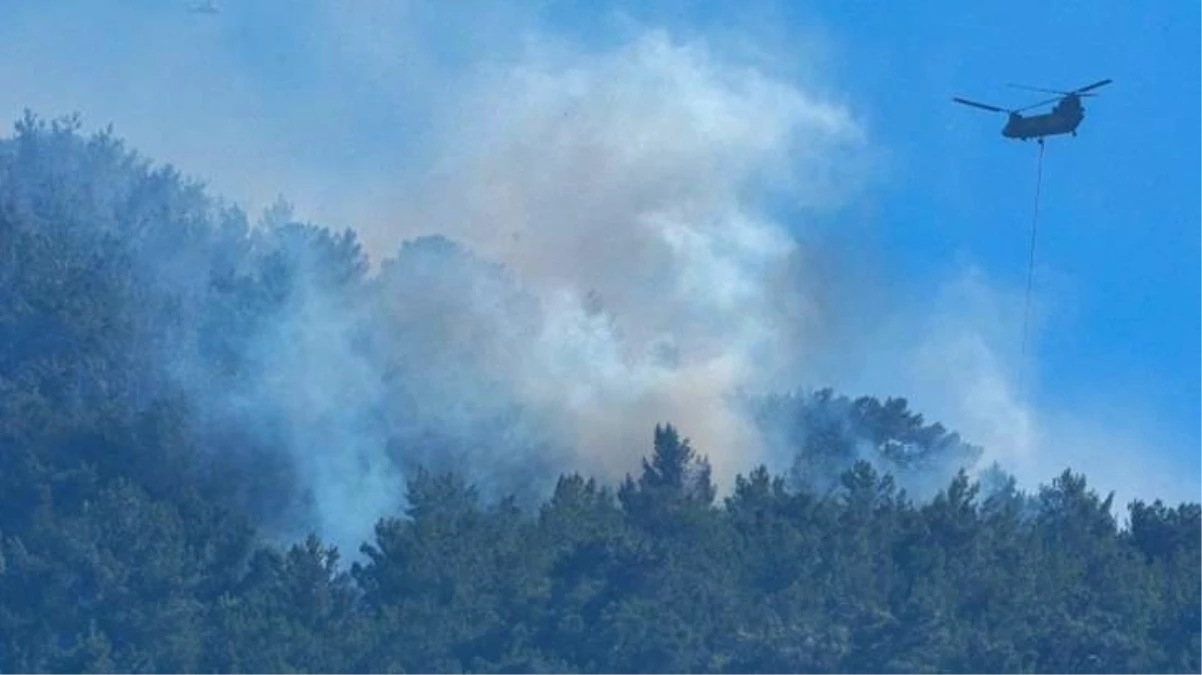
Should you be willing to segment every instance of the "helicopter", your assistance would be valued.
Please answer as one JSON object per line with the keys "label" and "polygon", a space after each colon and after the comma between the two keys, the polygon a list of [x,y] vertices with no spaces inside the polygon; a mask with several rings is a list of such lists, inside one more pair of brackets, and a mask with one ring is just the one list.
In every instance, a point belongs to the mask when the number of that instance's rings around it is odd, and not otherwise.
{"label": "helicopter", "polygon": [[[1112,82],[1112,79],[1105,79],[1071,91],[1062,91],[1017,85],[1009,85],[1016,88],[1058,94],[1056,98],[1049,99],[1017,109],[1009,109],[956,97],[951,100],[955,102],[990,111],[1008,113],[1008,120],[1001,132],[1004,137],[1012,139],[1020,139],[1024,141],[1034,138],[1042,145],[1046,136],[1069,134],[1075,137],[1078,127],[1084,118],[1084,107],[1081,102],[1082,97],[1095,95],[1090,91]],[[1021,112],[1049,104],[1056,103],[1050,112],[1031,116],[1023,116]]]}
{"label": "helicopter", "polygon": [[189,6],[187,11],[192,14],[217,14],[221,11],[219,9],[212,0],[205,0],[202,2],[194,3]]}

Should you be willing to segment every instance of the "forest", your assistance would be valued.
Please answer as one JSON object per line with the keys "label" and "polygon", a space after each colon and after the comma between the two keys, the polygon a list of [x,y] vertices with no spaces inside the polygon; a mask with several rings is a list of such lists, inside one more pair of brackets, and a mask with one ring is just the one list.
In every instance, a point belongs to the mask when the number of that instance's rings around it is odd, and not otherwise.
{"label": "forest", "polygon": [[474,298],[483,292],[507,316],[537,316],[539,309],[495,266],[443,237],[412,239],[373,272],[355,234],[295,221],[283,201],[255,223],[170,166],[156,166],[108,130],[85,135],[77,118],[46,121],[28,113],[0,144],[0,670],[6,672],[1198,672],[1202,669],[1202,513],[1198,503],[1114,502],[1069,467],[1029,492],[998,466],[970,474],[982,450],[897,399],[853,398],[826,389],[747,400],[758,427],[793,457],[786,471],[753,468],[720,496],[706,455],[672,419],[646,431],[642,462],[614,483],[561,462],[555,424],[476,372],[473,335],[453,344],[422,331],[445,309],[389,311],[396,296]]}

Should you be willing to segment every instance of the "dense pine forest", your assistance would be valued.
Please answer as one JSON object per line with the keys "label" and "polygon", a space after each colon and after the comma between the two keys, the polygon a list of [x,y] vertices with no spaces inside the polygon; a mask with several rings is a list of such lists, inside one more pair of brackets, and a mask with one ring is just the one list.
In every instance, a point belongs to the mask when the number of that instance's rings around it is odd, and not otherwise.
{"label": "dense pine forest", "polygon": [[472,335],[452,344],[410,339],[397,351],[389,336],[415,334],[445,308],[389,313],[388,297],[476,298],[484,287],[506,317],[538,314],[500,269],[439,236],[413,240],[373,271],[354,234],[296,222],[283,202],[255,223],[170,167],[153,166],[109,132],[84,135],[77,120],[43,121],[28,114],[0,144],[0,665],[3,672],[546,672],[1198,672],[1202,667],[1202,525],[1199,504],[1113,503],[1070,469],[1025,492],[999,467],[972,474],[982,450],[895,399],[853,398],[825,390],[747,400],[761,432],[793,457],[786,471],[749,470],[720,496],[705,454],[673,420],[646,430],[644,460],[619,483],[580,473],[560,461],[553,421],[526,410],[503,389],[474,379]]}

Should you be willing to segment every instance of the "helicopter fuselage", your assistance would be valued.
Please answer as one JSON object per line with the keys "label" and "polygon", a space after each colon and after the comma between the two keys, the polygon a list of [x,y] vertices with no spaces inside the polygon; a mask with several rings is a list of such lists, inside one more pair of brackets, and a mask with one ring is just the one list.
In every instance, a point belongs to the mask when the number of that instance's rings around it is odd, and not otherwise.
{"label": "helicopter fuselage", "polygon": [[1038,115],[1024,116],[1018,113],[1010,113],[1008,121],[1002,131],[1002,135],[1007,138],[1026,140],[1033,138],[1064,134],[1074,134],[1084,118],[1084,110],[1079,97],[1070,96],[1063,99],[1048,113]]}

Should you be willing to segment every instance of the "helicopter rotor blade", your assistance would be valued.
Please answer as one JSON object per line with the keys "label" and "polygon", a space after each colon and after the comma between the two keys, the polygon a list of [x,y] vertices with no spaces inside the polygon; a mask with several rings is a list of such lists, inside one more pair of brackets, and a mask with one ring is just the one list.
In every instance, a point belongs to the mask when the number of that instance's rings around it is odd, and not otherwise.
{"label": "helicopter rotor blade", "polygon": [[981,103],[957,97],[953,97],[953,101],[961,104],[986,110],[996,112],[1003,112],[1008,113],[1012,111],[1000,107]]}
{"label": "helicopter rotor blade", "polygon": [[1095,94],[1087,94],[1088,91],[1103,86],[1112,82],[1110,78],[1070,91],[1066,91],[1043,88],[1011,83],[1007,85],[1014,88],[1047,93],[1059,94],[1064,96],[1075,95],[1091,96]]}
{"label": "helicopter rotor blade", "polygon": [[1112,79],[1105,79],[1078,89],[1073,92],[1074,93],[1080,94],[1099,87],[1103,86],[1112,82]]}
{"label": "helicopter rotor blade", "polygon": [[1061,97],[1054,98],[1048,99],[1017,109],[1012,112],[1019,113],[1034,108],[1057,102],[1061,100]]}
{"label": "helicopter rotor blade", "polygon": [[1071,92],[1066,92],[1062,91],[1024,85],[1011,83],[1006,86],[1014,88],[1045,93],[1067,95]]}

